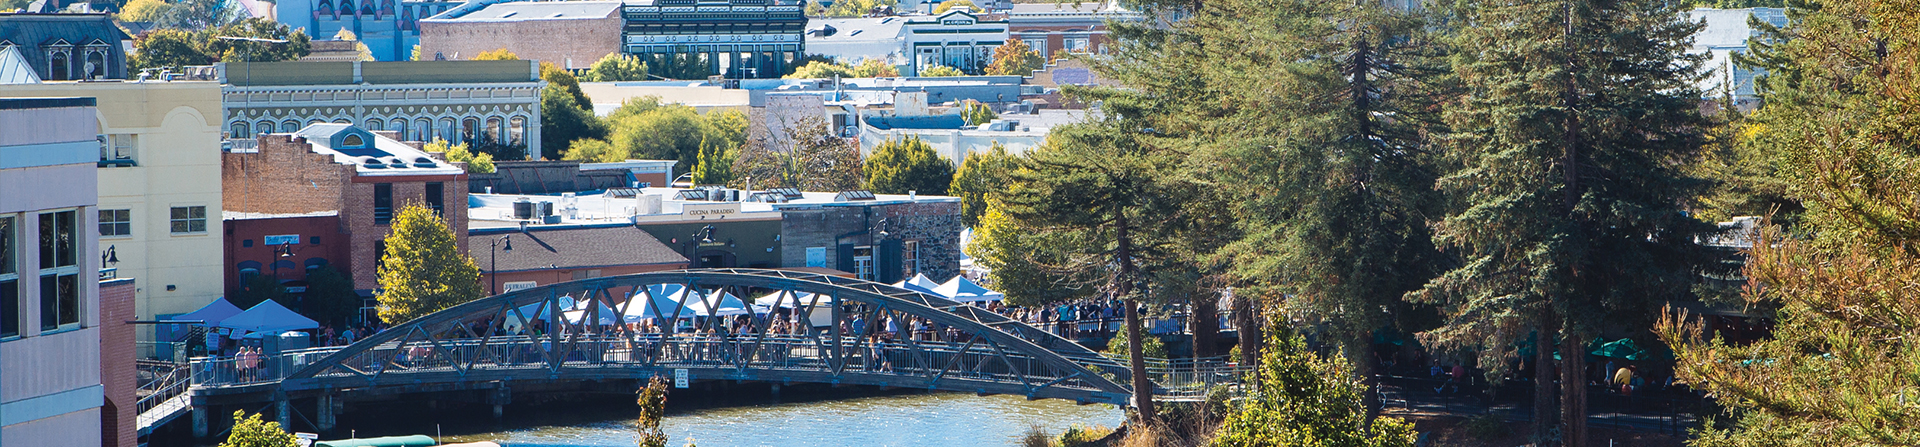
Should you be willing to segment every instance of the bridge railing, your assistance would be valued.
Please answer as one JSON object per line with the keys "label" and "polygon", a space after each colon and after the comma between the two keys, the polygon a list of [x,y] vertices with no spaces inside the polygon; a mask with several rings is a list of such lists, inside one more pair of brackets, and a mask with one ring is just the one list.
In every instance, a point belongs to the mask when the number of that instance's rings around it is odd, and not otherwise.
{"label": "bridge railing", "polygon": [[[1094,388],[1091,384],[1037,358],[979,343],[928,341],[881,341],[851,337],[826,336],[769,335],[764,338],[751,334],[737,336],[634,334],[586,334],[578,336],[564,335],[556,346],[552,337],[527,335],[428,341],[420,339],[385,343],[344,359],[313,378],[318,379],[378,379],[391,374],[395,380],[430,373],[465,375],[475,370],[639,368],[721,368],[877,374],[885,374],[925,380],[960,379],[1016,384],[1034,387]],[[226,358],[194,359],[195,386],[241,386],[275,381],[331,351],[319,350],[261,357],[257,360]],[[1124,380],[1126,371],[1122,368],[1101,374],[1119,373]]]}

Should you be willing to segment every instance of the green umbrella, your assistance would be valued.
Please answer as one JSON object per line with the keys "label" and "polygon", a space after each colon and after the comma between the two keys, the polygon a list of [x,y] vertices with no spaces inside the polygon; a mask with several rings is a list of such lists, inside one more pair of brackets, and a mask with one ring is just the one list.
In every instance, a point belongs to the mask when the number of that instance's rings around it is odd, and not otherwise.
{"label": "green umbrella", "polygon": [[1649,357],[1649,353],[1639,347],[1628,337],[1601,344],[1591,349],[1589,353],[1596,356],[1616,358],[1631,360],[1642,360]]}

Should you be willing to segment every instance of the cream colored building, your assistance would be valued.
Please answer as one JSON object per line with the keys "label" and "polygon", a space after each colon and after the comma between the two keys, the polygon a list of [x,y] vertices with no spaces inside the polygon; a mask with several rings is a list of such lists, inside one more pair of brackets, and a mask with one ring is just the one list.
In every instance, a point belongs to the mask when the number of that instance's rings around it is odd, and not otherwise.
{"label": "cream colored building", "polygon": [[[138,319],[151,320],[192,311],[221,296],[224,288],[221,177],[221,87],[217,82],[197,81],[160,82],[102,81],[0,85],[0,97],[96,97],[102,145],[97,170],[98,212],[87,220],[98,224],[99,250],[86,254],[120,276],[137,279],[135,298]],[[143,357],[163,357],[173,354],[168,347],[152,348],[156,329],[150,325],[137,331],[142,347],[136,352]]]}

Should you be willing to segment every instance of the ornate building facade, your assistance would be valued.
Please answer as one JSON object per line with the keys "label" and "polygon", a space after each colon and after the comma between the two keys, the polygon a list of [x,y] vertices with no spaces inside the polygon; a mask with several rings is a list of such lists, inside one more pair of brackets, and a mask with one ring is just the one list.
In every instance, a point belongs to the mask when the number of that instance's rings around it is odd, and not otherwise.
{"label": "ornate building facade", "polygon": [[274,19],[295,29],[303,29],[315,39],[332,39],[341,29],[353,32],[361,42],[366,44],[377,61],[406,61],[411,59],[413,47],[419,43],[420,30],[418,21],[462,5],[463,1],[417,0],[280,0],[273,3]]}
{"label": "ornate building facade", "polygon": [[778,78],[789,64],[803,56],[806,19],[801,2],[788,0],[643,0],[627,3],[623,6],[625,52],[653,60],[669,57],[697,56],[708,66],[708,72],[732,78]]}
{"label": "ornate building facade", "polygon": [[290,133],[314,124],[328,123],[349,124],[371,131],[395,131],[404,141],[446,140],[453,144],[468,143],[479,149],[500,148],[525,154],[540,154],[540,89],[545,87],[536,61],[428,61],[424,62],[287,62],[220,65],[219,76],[224,87],[225,129],[232,151],[249,149],[254,135],[269,133]]}

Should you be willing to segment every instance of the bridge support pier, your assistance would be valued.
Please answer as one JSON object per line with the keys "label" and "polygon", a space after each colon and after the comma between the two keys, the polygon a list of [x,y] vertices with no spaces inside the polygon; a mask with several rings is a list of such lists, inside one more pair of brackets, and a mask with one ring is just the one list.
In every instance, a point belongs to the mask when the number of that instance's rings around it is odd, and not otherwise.
{"label": "bridge support pier", "polygon": [[770,383],[770,394],[777,400],[780,396],[782,387],[780,383]]}
{"label": "bridge support pier", "polygon": [[289,400],[283,395],[277,396],[274,402],[276,418],[281,427],[291,428],[291,416]]}
{"label": "bridge support pier", "polygon": [[193,436],[197,439],[205,439],[210,435],[209,414],[211,410],[210,406],[202,405],[195,405],[191,410]]}
{"label": "bridge support pier", "polygon": [[321,432],[328,432],[333,430],[336,425],[336,414],[334,406],[336,398],[332,393],[318,395],[318,401],[316,415],[316,429]]}
{"label": "bridge support pier", "polygon": [[487,398],[492,407],[492,416],[496,422],[502,419],[504,415],[504,407],[511,402],[511,389],[505,385],[501,385]]}

